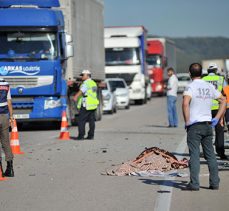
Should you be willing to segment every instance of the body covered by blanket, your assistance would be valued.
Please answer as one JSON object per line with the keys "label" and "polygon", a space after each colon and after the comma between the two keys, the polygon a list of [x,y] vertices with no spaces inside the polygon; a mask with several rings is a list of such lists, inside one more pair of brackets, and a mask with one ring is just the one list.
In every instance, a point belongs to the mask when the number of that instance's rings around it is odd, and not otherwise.
{"label": "body covered by blanket", "polygon": [[184,159],[179,161],[175,156],[167,151],[164,150],[156,147],[146,148],[135,160],[125,162],[125,163],[118,165],[114,166],[111,168],[106,170],[106,174],[108,175],[121,176],[129,175],[132,173],[137,173],[143,171],[148,171],[157,170],[163,172],[169,171],[174,169],[178,169],[187,168],[188,166],[188,160],[184,158]]}

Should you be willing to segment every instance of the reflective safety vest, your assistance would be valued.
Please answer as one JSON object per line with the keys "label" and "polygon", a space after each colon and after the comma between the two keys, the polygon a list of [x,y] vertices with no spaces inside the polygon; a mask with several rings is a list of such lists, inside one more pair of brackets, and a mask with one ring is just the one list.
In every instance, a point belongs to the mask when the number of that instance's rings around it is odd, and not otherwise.
{"label": "reflective safety vest", "polygon": [[[203,80],[208,82],[212,84],[219,92],[222,92],[223,88],[224,78],[223,76],[213,75],[209,75],[204,77],[203,76]],[[211,111],[212,110],[218,110],[219,108],[219,102],[217,100],[213,100],[212,103]]]}
{"label": "reflective safety vest", "polygon": [[227,108],[229,108],[229,85],[228,85],[224,87],[223,89],[225,96],[226,94]]}
{"label": "reflective safety vest", "polygon": [[86,110],[94,110],[98,107],[99,103],[99,101],[97,97],[97,87],[96,82],[90,79],[85,81],[81,84],[80,88],[84,85],[86,85],[87,89],[86,93],[84,93],[82,97],[81,95],[78,100],[77,107],[79,110],[85,101],[85,104]]}

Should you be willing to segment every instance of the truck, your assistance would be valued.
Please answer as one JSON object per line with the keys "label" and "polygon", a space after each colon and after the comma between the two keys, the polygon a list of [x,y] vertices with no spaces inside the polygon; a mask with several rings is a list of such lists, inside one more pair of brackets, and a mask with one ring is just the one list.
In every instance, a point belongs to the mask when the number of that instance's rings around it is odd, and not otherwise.
{"label": "truck", "polygon": [[149,37],[147,40],[147,55],[148,71],[150,79],[151,84],[152,94],[155,94],[159,96],[163,96],[165,93],[165,88],[167,76],[167,73],[166,68],[168,67],[172,67],[175,71],[176,69],[176,47],[174,42],[166,38],[159,38]]}
{"label": "truck", "polygon": [[[66,109],[70,123],[74,121],[77,114],[76,103],[72,100],[72,96],[78,91],[80,83],[79,73],[84,69],[89,69],[92,73],[92,77],[99,83],[105,78],[104,65],[103,18],[103,1],[99,0],[0,0],[0,77],[4,78],[10,85],[14,112],[14,116],[19,122],[34,121],[50,121],[56,123],[61,122],[62,111]],[[98,107],[97,118],[101,119],[101,107]],[[102,90],[98,89],[99,97]]]}
{"label": "truck", "polygon": [[147,45],[146,41],[147,37],[147,30],[142,26],[117,27],[113,26],[114,27],[105,27],[104,35],[105,39],[104,43],[105,47],[105,73],[107,78],[123,78],[126,82],[129,88],[129,95],[131,101],[137,104],[143,104],[147,102],[147,98],[151,97],[150,83],[149,79],[147,66],[146,59],[146,51]]}

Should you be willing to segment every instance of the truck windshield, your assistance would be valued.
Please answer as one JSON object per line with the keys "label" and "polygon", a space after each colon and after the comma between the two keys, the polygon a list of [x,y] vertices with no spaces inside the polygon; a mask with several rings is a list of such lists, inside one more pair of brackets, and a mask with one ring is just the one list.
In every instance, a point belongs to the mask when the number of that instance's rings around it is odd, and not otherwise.
{"label": "truck windshield", "polygon": [[124,79],[127,85],[127,86],[131,85],[131,84],[133,81],[136,74],[137,73],[117,73],[113,74],[106,74],[106,78],[120,78]]}
{"label": "truck windshield", "polygon": [[139,48],[106,48],[106,65],[108,66],[125,65],[136,65],[140,64]]}
{"label": "truck windshield", "polygon": [[39,32],[0,32],[0,60],[52,60],[56,58],[58,54],[57,47],[57,36],[55,33]]}
{"label": "truck windshield", "polygon": [[162,59],[160,55],[147,55],[147,61],[148,65],[151,65],[157,67],[162,67]]}

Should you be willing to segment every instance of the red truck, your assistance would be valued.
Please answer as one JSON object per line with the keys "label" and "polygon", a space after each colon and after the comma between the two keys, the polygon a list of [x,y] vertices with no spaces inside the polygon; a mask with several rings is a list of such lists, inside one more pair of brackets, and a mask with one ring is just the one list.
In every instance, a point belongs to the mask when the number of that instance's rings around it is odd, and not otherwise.
{"label": "red truck", "polygon": [[176,71],[176,50],[175,43],[172,41],[165,38],[148,38],[147,41],[147,56],[148,70],[151,83],[152,90],[152,94],[156,94],[160,96],[164,95],[165,93],[165,82],[167,78],[167,73],[166,68],[169,67],[173,67]]}

